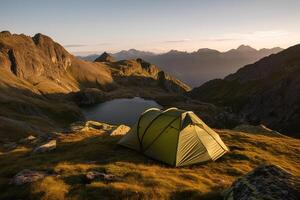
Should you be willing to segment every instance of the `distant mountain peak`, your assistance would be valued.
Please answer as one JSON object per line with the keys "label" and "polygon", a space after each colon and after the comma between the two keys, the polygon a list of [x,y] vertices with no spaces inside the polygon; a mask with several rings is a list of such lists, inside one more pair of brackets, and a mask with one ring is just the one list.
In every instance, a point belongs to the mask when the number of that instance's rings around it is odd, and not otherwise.
{"label": "distant mountain peak", "polygon": [[239,46],[236,50],[243,51],[257,51],[257,50],[248,45],[245,45],[243,44]]}
{"label": "distant mountain peak", "polygon": [[132,48],[127,51],[129,52],[142,52],[136,49]]}
{"label": "distant mountain peak", "polygon": [[197,53],[218,53],[220,52],[214,49],[206,48],[201,48],[197,50]]}
{"label": "distant mountain peak", "polygon": [[258,51],[267,51],[271,50],[274,51],[279,52],[285,49],[282,48],[280,47],[274,47],[269,49],[267,48],[263,48]]}
{"label": "distant mountain peak", "polygon": [[1,31],[0,34],[0,36],[11,36],[11,33],[9,31],[5,30],[6,31]]}
{"label": "distant mountain peak", "polygon": [[165,54],[175,54],[182,53],[186,53],[186,52],[172,49]]}
{"label": "distant mountain peak", "polygon": [[99,57],[95,59],[95,62],[113,62],[114,60],[114,59],[109,53],[105,52],[104,53],[99,56]]}

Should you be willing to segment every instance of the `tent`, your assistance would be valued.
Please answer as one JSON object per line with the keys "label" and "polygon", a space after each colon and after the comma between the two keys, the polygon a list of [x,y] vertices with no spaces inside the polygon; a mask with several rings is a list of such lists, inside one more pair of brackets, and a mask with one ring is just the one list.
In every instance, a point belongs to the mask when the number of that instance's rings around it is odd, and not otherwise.
{"label": "tent", "polygon": [[227,152],[230,151],[223,142],[217,133],[210,128],[191,111],[182,110],[175,108],[171,108],[164,111],[155,108],[151,108],[142,113],[136,125],[134,125],[131,129],[119,142],[118,144],[140,152],[149,157],[173,166],[183,166],[217,159]]}

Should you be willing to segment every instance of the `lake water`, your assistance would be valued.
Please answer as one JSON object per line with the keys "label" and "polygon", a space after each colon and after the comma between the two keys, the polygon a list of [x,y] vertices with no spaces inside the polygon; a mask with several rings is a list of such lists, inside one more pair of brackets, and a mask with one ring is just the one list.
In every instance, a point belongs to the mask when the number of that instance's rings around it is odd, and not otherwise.
{"label": "lake water", "polygon": [[142,98],[138,97],[128,98],[116,99],[99,104],[92,106],[82,108],[84,114],[87,120],[92,120],[97,121],[106,122],[110,124],[121,124],[132,125],[136,123],[141,113],[150,108],[163,108],[159,104],[152,100],[146,100]]}

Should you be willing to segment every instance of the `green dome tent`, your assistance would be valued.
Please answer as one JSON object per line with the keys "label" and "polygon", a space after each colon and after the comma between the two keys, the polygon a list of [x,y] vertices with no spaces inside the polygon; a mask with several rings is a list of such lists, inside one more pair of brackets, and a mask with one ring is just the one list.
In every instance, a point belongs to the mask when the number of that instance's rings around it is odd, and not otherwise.
{"label": "green dome tent", "polygon": [[171,108],[164,111],[154,108],[146,110],[144,113],[142,113],[137,123],[119,142],[120,145],[139,151],[147,156],[173,166],[183,166],[217,159],[225,153],[229,151],[217,133],[210,128],[191,111],[186,111],[175,108]]}

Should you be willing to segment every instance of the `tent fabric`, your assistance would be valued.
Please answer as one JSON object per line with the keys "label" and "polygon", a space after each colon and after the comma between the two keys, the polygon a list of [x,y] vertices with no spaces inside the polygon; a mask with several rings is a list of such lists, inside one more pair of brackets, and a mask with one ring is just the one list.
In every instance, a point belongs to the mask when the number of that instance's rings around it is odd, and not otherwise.
{"label": "tent fabric", "polygon": [[124,137],[120,140],[118,144],[140,152],[149,157],[173,166],[183,166],[212,160],[213,162],[230,150],[227,147],[223,142],[218,134],[210,128],[196,115],[191,111],[187,111],[175,108],[171,108],[164,111],[155,108],[151,108],[142,113],[138,121]]}

